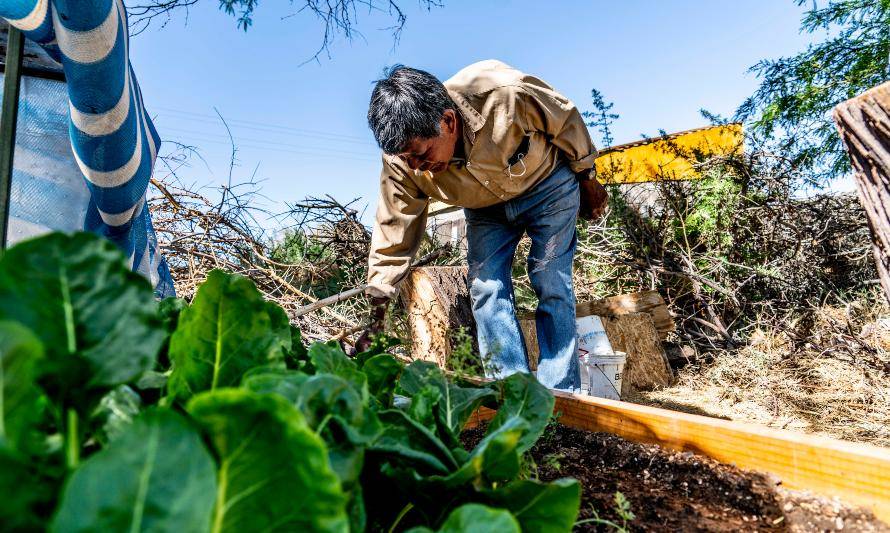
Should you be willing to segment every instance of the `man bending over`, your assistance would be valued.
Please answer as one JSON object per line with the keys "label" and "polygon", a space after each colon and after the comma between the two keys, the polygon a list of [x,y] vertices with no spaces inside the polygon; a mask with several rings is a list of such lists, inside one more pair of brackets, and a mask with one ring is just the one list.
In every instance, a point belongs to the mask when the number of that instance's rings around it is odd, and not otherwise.
{"label": "man bending over", "polygon": [[469,65],[443,84],[427,72],[402,66],[392,67],[373,89],[368,115],[368,123],[383,153],[379,200],[369,259],[369,292],[372,298],[372,324],[356,344],[365,345],[372,334],[380,331],[387,301],[395,296],[425,233],[428,204],[431,198],[464,208],[467,227],[470,294],[480,350],[491,378],[529,371],[519,324],[515,315],[511,268],[517,244],[525,232],[532,239],[527,271],[539,302],[535,317],[540,351],[537,379],[550,388],[573,391],[580,387],[575,334],[575,301],[572,283],[572,266],[576,243],[576,220],[581,205],[587,218],[601,215],[608,197],[592,171],[597,153],[577,107],[545,82],[498,61],[490,60]]}

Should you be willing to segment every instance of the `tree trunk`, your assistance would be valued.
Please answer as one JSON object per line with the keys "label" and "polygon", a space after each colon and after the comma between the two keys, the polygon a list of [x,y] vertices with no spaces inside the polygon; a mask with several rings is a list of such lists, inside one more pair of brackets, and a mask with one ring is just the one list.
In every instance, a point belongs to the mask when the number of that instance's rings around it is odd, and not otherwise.
{"label": "tree trunk", "polygon": [[874,257],[885,297],[890,302],[890,81],[838,105],[834,111],[834,117],[838,130],[850,156],[860,201],[866,212],[871,233]]}
{"label": "tree trunk", "polygon": [[[431,361],[443,368],[457,369],[452,357],[456,332],[462,327],[470,337],[474,353],[478,353],[475,325],[473,320],[467,280],[468,267],[422,267],[413,269],[406,278],[401,288],[401,298],[406,310],[412,341],[411,352],[413,358]],[[456,365],[462,368],[475,362],[463,361]]]}

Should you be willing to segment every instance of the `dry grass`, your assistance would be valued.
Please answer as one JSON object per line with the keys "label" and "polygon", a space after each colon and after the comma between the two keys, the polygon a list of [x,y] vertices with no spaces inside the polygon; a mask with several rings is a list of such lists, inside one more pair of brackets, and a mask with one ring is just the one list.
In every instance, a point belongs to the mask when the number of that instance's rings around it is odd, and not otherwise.
{"label": "dry grass", "polygon": [[677,383],[669,388],[642,394],[633,400],[675,409],[836,437],[848,440],[890,446],[890,317],[890,308],[873,292],[869,297],[841,306],[822,306],[786,329],[755,330],[745,346],[737,350],[718,353],[707,363],[688,366],[679,372]]}

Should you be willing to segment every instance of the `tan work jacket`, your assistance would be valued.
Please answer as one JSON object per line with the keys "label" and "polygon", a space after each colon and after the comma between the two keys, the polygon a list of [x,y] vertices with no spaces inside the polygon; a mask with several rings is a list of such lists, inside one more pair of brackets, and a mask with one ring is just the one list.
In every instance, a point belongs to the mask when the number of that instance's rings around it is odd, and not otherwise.
{"label": "tan work jacket", "polygon": [[507,201],[520,195],[551,174],[561,160],[567,161],[573,171],[577,173],[593,168],[597,153],[582,117],[575,105],[543,81],[495,60],[486,60],[467,66],[444,83],[463,120],[464,159],[453,159],[447,169],[436,174],[412,170],[397,156],[384,155],[380,183],[380,192],[369,258],[369,293],[373,296],[394,297],[420,244],[425,228],[430,198],[461,207],[480,208]]}

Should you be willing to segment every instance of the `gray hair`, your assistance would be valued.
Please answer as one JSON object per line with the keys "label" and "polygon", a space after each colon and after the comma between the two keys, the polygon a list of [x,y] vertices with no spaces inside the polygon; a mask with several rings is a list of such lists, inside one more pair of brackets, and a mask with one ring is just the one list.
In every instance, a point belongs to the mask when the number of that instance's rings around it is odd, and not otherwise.
{"label": "gray hair", "polygon": [[377,81],[372,93],[368,113],[368,123],[378,144],[384,153],[392,155],[402,152],[411,140],[417,138],[425,139],[438,136],[440,132],[440,121],[446,109],[456,109],[444,85],[436,78],[427,72],[401,65],[395,65],[384,72],[385,77]]}

